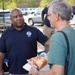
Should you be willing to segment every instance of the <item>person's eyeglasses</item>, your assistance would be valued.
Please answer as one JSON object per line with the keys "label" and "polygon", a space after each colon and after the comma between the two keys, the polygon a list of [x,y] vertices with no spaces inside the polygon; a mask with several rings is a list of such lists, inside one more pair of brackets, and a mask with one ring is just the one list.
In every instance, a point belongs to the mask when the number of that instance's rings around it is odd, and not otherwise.
{"label": "person's eyeglasses", "polygon": [[53,15],[51,14],[47,14],[46,13],[47,17]]}

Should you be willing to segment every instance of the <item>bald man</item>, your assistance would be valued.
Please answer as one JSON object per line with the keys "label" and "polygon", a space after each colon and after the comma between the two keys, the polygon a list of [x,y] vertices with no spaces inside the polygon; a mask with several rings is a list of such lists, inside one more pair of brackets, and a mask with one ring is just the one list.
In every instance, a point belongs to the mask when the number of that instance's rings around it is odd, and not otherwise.
{"label": "bald man", "polygon": [[2,67],[3,61],[5,57],[5,53],[6,55],[6,56],[9,60],[9,68],[10,66],[9,71],[9,75],[21,74],[25,74],[29,73],[27,71],[23,69],[23,65],[27,63],[27,59],[28,59],[37,55],[37,41],[43,45],[48,46],[49,42],[46,40],[48,40],[47,36],[44,35],[41,31],[34,27],[28,26],[24,21],[24,19],[21,11],[17,9],[13,9],[10,15],[10,19],[12,23],[10,27],[3,32],[1,37],[0,44],[0,75],[3,75],[4,74],[3,71]]}

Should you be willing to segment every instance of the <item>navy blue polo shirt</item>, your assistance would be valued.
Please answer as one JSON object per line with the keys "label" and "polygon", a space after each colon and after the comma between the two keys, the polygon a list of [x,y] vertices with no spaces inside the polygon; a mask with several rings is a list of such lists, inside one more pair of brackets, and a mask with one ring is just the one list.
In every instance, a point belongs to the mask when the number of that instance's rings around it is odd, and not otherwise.
{"label": "navy blue polo shirt", "polygon": [[[51,27],[49,20],[48,21],[47,16],[45,16],[45,18],[44,22],[46,26]],[[42,12],[45,14],[49,13],[48,12],[48,9],[49,8],[45,7]]]}
{"label": "navy blue polo shirt", "polygon": [[49,39],[44,35],[43,34],[41,31],[34,27],[28,26],[25,24],[22,30],[19,31],[14,28],[13,25],[4,31],[1,37],[0,44],[0,52],[5,53],[7,52],[7,57],[9,60],[10,70],[9,68],[9,73],[14,74],[27,74],[28,73],[24,68],[23,70],[23,65],[28,61],[26,60],[37,55],[37,41],[41,43],[42,45],[46,44],[44,43]]}

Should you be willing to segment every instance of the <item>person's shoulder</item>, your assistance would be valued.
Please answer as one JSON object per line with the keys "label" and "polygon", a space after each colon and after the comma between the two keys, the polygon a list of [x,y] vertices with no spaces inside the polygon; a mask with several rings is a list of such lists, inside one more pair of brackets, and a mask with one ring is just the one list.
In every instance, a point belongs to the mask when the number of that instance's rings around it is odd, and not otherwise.
{"label": "person's shoulder", "polygon": [[8,27],[8,28],[4,30],[2,34],[7,34],[9,31],[10,33],[11,27]]}
{"label": "person's shoulder", "polygon": [[5,28],[5,32],[6,32],[11,30],[11,26],[6,29]]}
{"label": "person's shoulder", "polygon": [[56,39],[54,40],[59,39],[59,40],[63,38],[64,38],[63,33],[62,33],[58,31],[56,32],[52,35],[51,39]]}
{"label": "person's shoulder", "polygon": [[28,26],[29,29],[34,30],[39,30],[39,29],[33,26]]}
{"label": "person's shoulder", "polygon": [[29,30],[34,33],[42,33],[38,28],[31,26],[29,26],[28,30]]}
{"label": "person's shoulder", "polygon": [[40,31],[37,27],[31,26],[30,26],[26,24],[27,28],[27,30],[36,31]]}

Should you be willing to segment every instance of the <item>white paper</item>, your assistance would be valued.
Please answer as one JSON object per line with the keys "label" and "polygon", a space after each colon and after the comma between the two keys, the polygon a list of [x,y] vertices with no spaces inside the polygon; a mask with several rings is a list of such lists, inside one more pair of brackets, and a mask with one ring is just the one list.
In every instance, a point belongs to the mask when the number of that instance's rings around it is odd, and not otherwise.
{"label": "white paper", "polygon": [[22,67],[26,70],[29,71],[31,69],[31,65],[28,63],[27,63]]}
{"label": "white paper", "polygon": [[50,69],[49,65],[48,64],[46,65],[42,68],[41,67],[40,71],[45,71]]}
{"label": "white paper", "polygon": [[[26,63],[23,67],[25,70],[30,71],[31,67],[32,66],[28,63]],[[42,68],[41,67],[40,71],[45,71],[50,69],[48,64],[46,65]]]}

